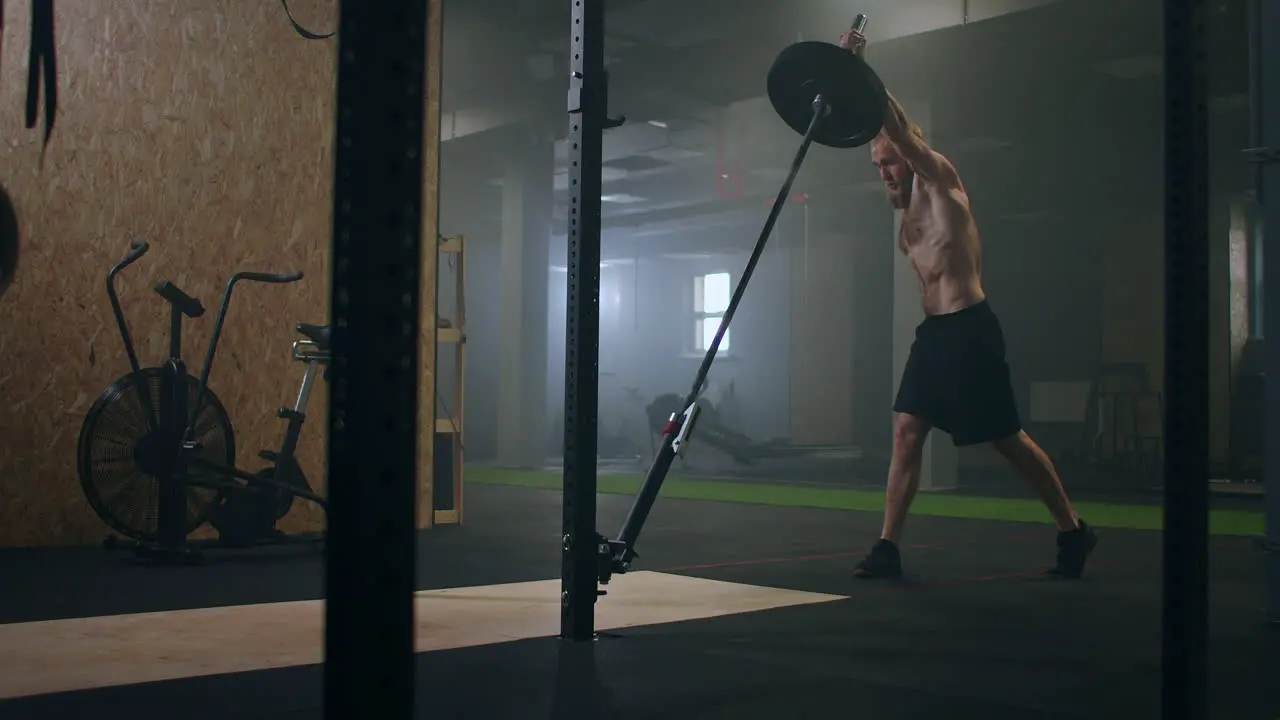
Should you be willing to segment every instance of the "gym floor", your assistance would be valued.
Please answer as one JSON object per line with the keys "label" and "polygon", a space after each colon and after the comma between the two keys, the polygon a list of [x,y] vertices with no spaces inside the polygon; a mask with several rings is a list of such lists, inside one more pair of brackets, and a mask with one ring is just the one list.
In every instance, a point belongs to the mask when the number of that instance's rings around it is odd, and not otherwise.
{"label": "gym floor", "polygon": [[[673,623],[619,622],[596,643],[575,646],[555,639],[554,616],[523,640],[462,642],[418,655],[420,718],[909,718],[934,716],[987,718],[1154,718],[1159,716],[1160,648],[1160,534],[1115,521],[1098,505],[1101,542],[1090,573],[1079,582],[1054,582],[1037,576],[1053,553],[1053,529],[1047,523],[947,516],[936,501],[909,525],[906,581],[890,584],[853,581],[851,566],[878,533],[879,517],[875,512],[662,497],[640,543],[640,572],[619,577],[597,613],[604,618],[611,602],[663,607],[679,604],[664,592],[637,599],[640,578],[699,578],[710,587],[788,593],[783,599],[761,601],[771,607]],[[255,607],[321,597],[323,561],[314,550],[294,548],[223,557],[199,568],[144,568],[92,548],[0,551],[0,698],[0,715],[9,720],[117,716],[134,718],[320,718],[320,666],[310,664],[146,682],[128,679],[134,658],[100,651],[90,659],[74,658],[76,633],[57,630],[70,620],[158,611],[181,621],[184,609]],[[425,590],[553,580],[559,576],[560,497],[528,479],[472,484],[467,495],[467,526],[437,528],[420,539],[418,585]],[[1280,716],[1280,635],[1261,624],[1263,559],[1254,541],[1217,520],[1211,551],[1211,717],[1270,720]],[[77,664],[93,666],[104,679],[94,689],[20,697],[4,687],[23,651],[5,632],[33,628],[51,644],[40,651],[45,659],[68,655],[38,671],[51,675]],[[601,495],[601,528],[611,533],[630,504],[626,495]],[[222,644],[248,648],[250,633],[231,633]],[[319,633],[305,639],[315,650]]]}

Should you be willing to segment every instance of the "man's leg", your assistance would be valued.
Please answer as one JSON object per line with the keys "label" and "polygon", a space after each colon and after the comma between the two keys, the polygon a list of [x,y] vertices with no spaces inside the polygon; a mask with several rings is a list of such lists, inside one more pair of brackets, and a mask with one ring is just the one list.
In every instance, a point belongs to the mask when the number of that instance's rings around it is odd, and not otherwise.
{"label": "man's leg", "polygon": [[1022,430],[1013,435],[996,441],[992,444],[998,452],[1010,462],[1019,474],[1046,505],[1053,517],[1058,530],[1065,532],[1079,528],[1079,517],[1074,510],[1051,460],[1043,450]]}
{"label": "man's leg", "polygon": [[1091,527],[1082,521],[1073,508],[1057,473],[1046,453],[1022,430],[1012,435],[993,442],[994,447],[1010,462],[1046,505],[1053,516],[1058,529],[1056,565],[1049,570],[1049,574],[1069,578],[1081,577],[1088,558],[1096,546],[1097,538]]}
{"label": "man's leg", "polygon": [[862,578],[900,577],[902,573],[899,544],[908,513],[919,486],[923,447],[930,428],[928,423],[916,416],[900,412],[895,415],[893,435],[893,447],[886,492],[886,507],[880,540],[873,547],[870,553],[855,567],[855,576]]}
{"label": "man's leg", "polygon": [[989,305],[985,304],[957,318],[968,325],[949,335],[957,341],[950,355],[952,362],[947,366],[954,374],[949,379],[947,405],[951,409],[949,426],[955,445],[960,446],[990,442],[1012,464],[1048,507],[1058,528],[1057,563],[1050,573],[1062,577],[1079,577],[1098,540],[1093,531],[1074,511],[1050,459],[1023,431],[1005,353],[1005,343],[999,322]]}
{"label": "man's leg", "polygon": [[886,508],[881,538],[895,544],[899,544],[908,513],[918,489],[922,467],[923,446],[931,428],[923,419],[904,413],[895,414],[893,433],[893,452],[889,470],[886,494]]}

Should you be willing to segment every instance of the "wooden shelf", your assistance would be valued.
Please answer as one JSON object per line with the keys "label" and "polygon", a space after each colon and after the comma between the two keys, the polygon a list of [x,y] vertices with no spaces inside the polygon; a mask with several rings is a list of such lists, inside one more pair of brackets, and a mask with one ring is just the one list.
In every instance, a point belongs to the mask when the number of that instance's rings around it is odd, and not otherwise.
{"label": "wooden shelf", "polygon": [[[452,317],[445,315],[452,327],[437,327],[436,336],[437,369],[442,349],[453,354],[452,388],[444,402],[445,416],[435,418],[434,451],[432,524],[461,524],[463,520],[464,461],[464,401],[466,356],[465,269],[465,236],[441,237],[437,248],[440,254],[448,253],[454,255],[446,261],[437,262],[438,272],[450,266],[455,274]],[[441,391],[437,374],[436,396]]]}

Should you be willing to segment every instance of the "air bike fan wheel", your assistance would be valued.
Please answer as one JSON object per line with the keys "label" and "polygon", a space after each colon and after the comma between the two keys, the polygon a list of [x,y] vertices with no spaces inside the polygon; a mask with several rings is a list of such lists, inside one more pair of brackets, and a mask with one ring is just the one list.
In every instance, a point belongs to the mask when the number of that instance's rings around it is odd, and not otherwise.
{"label": "air bike fan wheel", "polygon": [[[89,409],[81,430],[78,448],[78,472],[83,491],[95,513],[113,530],[132,540],[152,540],[157,536],[160,483],[157,475],[167,449],[175,447],[172,440],[165,442],[158,431],[163,369],[152,367],[122,377],[110,386]],[[234,467],[235,452],[233,428],[226,410],[215,395],[206,390],[203,407],[195,421],[192,439],[202,447],[192,455],[214,465]],[[202,470],[194,463],[189,463],[186,497],[186,534],[200,527],[223,499],[223,492],[216,484],[223,481],[214,473]],[[188,407],[194,407],[200,383],[188,375]]]}

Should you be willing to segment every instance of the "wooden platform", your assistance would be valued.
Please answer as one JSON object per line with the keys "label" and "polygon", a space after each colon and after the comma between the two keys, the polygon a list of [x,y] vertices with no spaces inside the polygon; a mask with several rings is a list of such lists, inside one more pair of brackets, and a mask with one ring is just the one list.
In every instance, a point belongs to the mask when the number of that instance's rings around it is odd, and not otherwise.
{"label": "wooden platform", "polygon": [[[300,601],[59,620],[0,625],[0,699],[230,673],[318,664],[322,662],[323,601]],[[429,652],[557,635],[560,615],[560,580],[423,591],[416,594],[418,652]],[[610,586],[608,600],[597,607],[597,628],[603,630],[669,623],[839,600],[841,596],[765,587],[654,572],[638,572],[616,578]]]}

